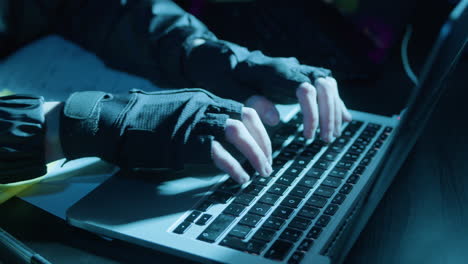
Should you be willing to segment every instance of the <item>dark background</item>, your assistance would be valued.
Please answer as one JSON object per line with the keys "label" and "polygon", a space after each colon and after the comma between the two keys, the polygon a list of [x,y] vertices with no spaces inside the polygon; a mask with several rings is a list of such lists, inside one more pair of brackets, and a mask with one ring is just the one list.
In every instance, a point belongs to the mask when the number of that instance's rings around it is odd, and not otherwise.
{"label": "dark background", "polygon": [[[468,165],[467,108],[466,77],[468,62],[465,57],[447,83],[448,89],[441,99],[425,130],[347,258],[345,263],[465,263],[468,258]],[[69,226],[63,221],[15,197],[0,206],[0,226],[54,263],[189,263],[193,262],[118,241],[106,241],[95,235]],[[388,61],[374,75],[365,77],[358,75],[342,76],[340,91],[350,108],[394,115],[400,110],[413,86],[405,74],[401,65],[399,46],[391,51]],[[255,27],[241,26],[254,16],[252,11],[269,1],[259,1],[255,3],[209,5],[205,11],[219,15],[207,17],[209,13],[198,14],[219,37],[244,44],[253,49],[260,47],[268,54],[279,56],[296,56],[305,63],[318,64],[311,60],[313,43],[303,43],[304,49],[291,49],[286,45],[292,45],[291,41],[265,41],[258,38],[258,32],[249,31]],[[410,20],[414,26],[414,33],[409,46],[409,54],[414,70],[418,72],[434,38],[436,30],[442,23],[453,4],[448,1],[419,1]],[[305,1],[289,1],[291,13],[302,12]],[[299,32],[305,30],[309,31],[307,27],[297,27],[298,31],[293,31],[287,34],[308,34],[313,39],[313,32]],[[4,252],[0,252],[0,262],[12,263]],[[339,70],[346,72],[346,66]]]}

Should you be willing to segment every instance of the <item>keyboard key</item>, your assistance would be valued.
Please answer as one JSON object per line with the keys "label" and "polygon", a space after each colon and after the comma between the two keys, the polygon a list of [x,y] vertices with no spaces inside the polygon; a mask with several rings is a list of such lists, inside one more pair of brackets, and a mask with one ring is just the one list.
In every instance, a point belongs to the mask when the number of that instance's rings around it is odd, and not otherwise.
{"label": "keyboard key", "polygon": [[221,241],[220,245],[232,248],[238,250],[242,251],[246,251],[250,253],[257,254],[257,255],[261,253],[265,247],[266,243],[262,241],[252,240],[245,242],[238,238],[234,237],[226,237]]}
{"label": "keyboard key", "polygon": [[351,191],[353,187],[353,186],[349,184],[345,184],[340,190],[340,193],[345,194],[349,194]]}
{"label": "keyboard key", "polygon": [[339,193],[333,198],[332,203],[336,204],[341,205],[344,200],[345,200],[346,196],[347,195]]}
{"label": "keyboard key", "polygon": [[299,169],[304,169],[308,164],[310,160],[311,159],[304,159],[299,157],[297,158],[296,159],[291,166],[291,167]]}
{"label": "keyboard key", "polygon": [[327,199],[324,198],[316,195],[312,195],[307,202],[308,205],[314,206],[319,208],[323,208],[326,203],[327,203]]}
{"label": "keyboard key", "polygon": [[334,177],[326,177],[322,183],[322,184],[329,187],[336,188],[341,185],[342,181],[341,179]]}
{"label": "keyboard key", "polygon": [[286,228],[280,236],[280,240],[281,239],[292,242],[297,242],[302,235],[303,232],[301,231],[289,228]]}
{"label": "keyboard key", "polygon": [[295,228],[300,230],[304,230],[308,228],[311,222],[311,220],[306,218],[299,217],[295,217],[290,223],[288,227],[290,227]]}
{"label": "keyboard key", "polygon": [[324,170],[328,169],[329,165],[330,167],[331,162],[323,159],[319,159],[313,166],[315,168],[323,169]]}
{"label": "keyboard key", "polygon": [[254,239],[260,240],[264,241],[269,242],[272,240],[276,233],[276,231],[271,229],[261,227],[254,235],[253,238]]}
{"label": "keyboard key", "polygon": [[342,178],[342,179],[345,178],[348,172],[345,170],[337,168],[333,168],[335,169],[332,169],[328,175],[333,177]]}
{"label": "keyboard key", "polygon": [[277,169],[282,167],[287,163],[288,159],[280,158],[279,159],[278,157],[274,159],[272,165],[273,169]]}
{"label": "keyboard key", "polygon": [[252,181],[252,184],[264,186],[268,185],[268,183],[273,179],[270,175],[270,177],[266,177],[259,176],[255,177]]}
{"label": "keyboard key", "polygon": [[276,260],[282,261],[287,255],[292,248],[293,244],[289,242],[281,240],[277,240],[279,241],[274,242],[272,246],[268,249],[265,255],[266,258]]}
{"label": "keyboard key", "polygon": [[300,216],[305,217],[310,219],[314,219],[320,212],[320,210],[316,208],[308,206],[305,206],[301,208],[298,214]]}
{"label": "keyboard key", "polygon": [[271,216],[273,217],[269,217],[264,223],[262,227],[263,228],[267,228],[277,230],[281,229],[285,221],[285,219],[280,218]]}
{"label": "keyboard key", "polygon": [[242,185],[241,185],[237,183],[231,178],[230,178],[227,180],[217,189],[220,191],[228,193],[235,194],[241,189]]}
{"label": "keyboard key", "polygon": [[196,209],[196,210],[204,212],[205,211],[213,204],[213,202],[208,200],[205,200],[199,204]]}
{"label": "keyboard key", "polygon": [[293,181],[294,183],[295,178],[291,178],[286,175],[284,175],[280,177],[276,182],[277,184],[281,184],[286,186],[290,186],[292,183]]}
{"label": "keyboard key", "polygon": [[298,177],[302,170],[303,169],[293,168],[295,167],[291,167],[285,171],[283,175],[288,176],[288,178],[293,178],[293,179],[297,177]]}
{"label": "keyboard key", "polygon": [[363,153],[364,149],[365,148],[363,148],[359,145],[355,145],[353,144],[348,151],[348,152],[353,154],[360,155]]}
{"label": "keyboard key", "polygon": [[275,204],[280,197],[281,196],[269,193],[265,193],[260,199],[259,202],[271,205],[275,205]]}
{"label": "keyboard key", "polygon": [[245,225],[253,228],[257,226],[258,222],[260,221],[262,217],[260,216],[250,214],[246,214],[239,222],[239,224]]}
{"label": "keyboard key", "polygon": [[294,210],[288,207],[280,206],[272,213],[272,216],[275,216],[283,219],[287,219],[289,218],[291,214]]}
{"label": "keyboard key", "polygon": [[321,227],[325,227],[329,222],[331,218],[331,217],[327,215],[323,215],[319,217],[316,223],[317,226]]}
{"label": "keyboard key", "polygon": [[297,249],[298,251],[307,252],[312,246],[314,241],[310,239],[307,239],[307,238],[303,240]]}
{"label": "keyboard key", "polygon": [[219,192],[215,192],[209,196],[208,199],[216,203],[226,204],[229,200],[233,197],[232,194],[228,193]]}
{"label": "keyboard key", "polygon": [[284,185],[278,184],[274,184],[269,188],[267,192],[270,193],[275,194],[281,196],[286,191],[288,187]]}
{"label": "keyboard key", "polygon": [[290,195],[286,197],[281,204],[283,206],[289,207],[292,208],[297,208],[300,203],[303,200],[299,198]]}
{"label": "keyboard key", "polygon": [[307,159],[312,160],[315,155],[320,151],[317,150],[313,150],[307,149],[302,152],[301,152],[300,156],[304,158],[309,158]]}
{"label": "keyboard key", "polygon": [[289,257],[288,264],[299,264],[302,260],[304,256],[304,253],[300,251],[295,251],[297,252],[294,252],[290,258]]}
{"label": "keyboard key", "polygon": [[353,154],[348,152],[343,156],[342,160],[347,161],[353,161],[353,162],[357,160],[359,157],[359,155],[355,154]]}
{"label": "keyboard key", "polygon": [[366,166],[371,162],[371,158],[369,157],[364,157],[359,164],[361,166]]}
{"label": "keyboard key", "polygon": [[253,239],[247,242],[246,243],[246,251],[253,254],[259,255],[265,248],[267,243],[265,241],[255,240]]}
{"label": "keyboard key", "polygon": [[329,161],[334,161],[339,154],[339,153],[334,152],[330,151],[328,151],[324,153],[321,157],[321,159],[322,159]]}
{"label": "keyboard key", "polygon": [[317,239],[321,233],[322,232],[322,228],[318,226],[314,226],[309,232],[306,237],[310,239]]}
{"label": "keyboard key", "polygon": [[261,216],[265,216],[270,210],[271,209],[271,205],[261,203],[257,203],[250,209],[249,213]]}
{"label": "keyboard key", "polygon": [[381,125],[373,123],[369,123],[366,127],[366,129],[370,129],[376,131],[380,129],[381,127]]}
{"label": "keyboard key", "polygon": [[199,216],[200,216],[202,212],[200,211],[193,211],[185,220],[185,221],[190,222],[194,222],[198,217]]}
{"label": "keyboard key", "polygon": [[341,160],[336,164],[335,168],[339,168],[347,171],[348,170],[352,169],[351,168],[354,164],[354,162],[342,160]]}
{"label": "keyboard key", "polygon": [[335,214],[339,207],[338,205],[331,203],[333,204],[331,204],[325,209],[324,214],[330,215],[333,216]]}
{"label": "keyboard key", "polygon": [[257,195],[263,190],[264,186],[252,184],[248,185],[243,191],[243,193],[252,195],[256,196]]}
{"label": "keyboard key", "polygon": [[359,176],[357,174],[353,174],[348,178],[347,183],[356,184],[359,179]]}
{"label": "keyboard key", "polygon": [[223,212],[224,214],[228,214],[236,217],[241,215],[245,209],[245,207],[247,206],[238,204],[232,203],[234,204],[230,204]]}
{"label": "keyboard key", "polygon": [[302,198],[306,197],[310,189],[311,188],[300,187],[302,186],[296,186],[295,189],[294,187],[290,193],[290,195],[296,196],[297,197]]}
{"label": "keyboard key", "polygon": [[304,177],[299,181],[298,185],[304,187],[311,189],[310,188],[314,187],[318,180],[314,178],[310,177]]}
{"label": "keyboard key", "polygon": [[334,189],[333,189],[322,185],[318,187],[314,193],[316,195],[322,196],[328,198],[330,198],[334,193]]}
{"label": "keyboard key", "polygon": [[255,196],[248,194],[241,194],[232,202],[235,203],[245,205],[245,206],[249,206],[255,198]]}
{"label": "keyboard key", "polygon": [[182,234],[190,227],[191,223],[186,221],[182,222],[177,228],[175,228],[173,232],[177,234]]}
{"label": "keyboard key", "polygon": [[251,231],[253,229],[247,226],[237,224],[229,233],[229,236],[233,236],[241,239],[245,239]]}
{"label": "keyboard key", "polygon": [[230,224],[234,221],[235,217],[229,215],[221,214],[199,235],[197,239],[208,242],[215,242],[218,237],[228,228]]}
{"label": "keyboard key", "polygon": [[200,225],[205,225],[212,217],[212,215],[208,214],[203,214],[197,221],[195,224]]}
{"label": "keyboard key", "polygon": [[312,177],[318,179],[320,179],[323,174],[325,170],[317,168],[311,168],[306,174],[306,176]]}
{"label": "keyboard key", "polygon": [[362,175],[366,168],[367,167],[361,166],[357,166],[355,170],[354,169],[353,174],[356,174],[360,176]]}
{"label": "keyboard key", "polygon": [[345,145],[349,142],[349,138],[344,137],[341,137],[337,138],[334,142],[335,144],[340,145]]}

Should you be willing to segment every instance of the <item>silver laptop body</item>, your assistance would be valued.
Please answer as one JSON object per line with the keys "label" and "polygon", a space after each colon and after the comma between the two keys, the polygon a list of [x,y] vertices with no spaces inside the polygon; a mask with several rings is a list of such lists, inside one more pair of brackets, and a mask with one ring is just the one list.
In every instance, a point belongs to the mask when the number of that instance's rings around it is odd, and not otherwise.
{"label": "silver laptop body", "polygon": [[466,43],[468,23],[467,0],[463,0],[458,4],[443,27],[423,70],[420,81],[401,116],[389,117],[353,111],[353,122],[343,125],[343,135],[332,143],[326,146],[319,141],[307,142],[301,137],[300,117],[297,106],[279,108],[285,125],[271,134],[276,150],[274,154],[275,171],[267,181],[257,176],[243,186],[237,186],[224,174],[218,174],[205,167],[194,167],[179,173],[168,172],[132,173],[119,172],[73,206],[68,210],[67,217],[71,225],[111,238],[122,240],[201,262],[246,263],[318,263],[341,262],[355,241],[417,139],[444,89],[443,82],[454,66]]}

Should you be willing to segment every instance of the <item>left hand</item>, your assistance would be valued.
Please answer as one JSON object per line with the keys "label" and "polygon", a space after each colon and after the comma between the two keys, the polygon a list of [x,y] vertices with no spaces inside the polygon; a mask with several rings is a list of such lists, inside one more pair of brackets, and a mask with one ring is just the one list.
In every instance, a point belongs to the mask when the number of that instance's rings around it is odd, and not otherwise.
{"label": "left hand", "polygon": [[[331,142],[333,138],[340,136],[342,123],[351,121],[352,117],[339,95],[336,79],[329,77],[322,77],[315,80],[314,85],[307,82],[301,83],[296,90],[296,96],[301,108],[304,118],[304,128],[303,132],[304,136],[309,139],[313,137],[317,128],[320,124],[320,137],[326,142]],[[255,109],[264,123],[271,126],[279,124],[279,113],[274,104],[264,96],[259,95],[255,95],[248,98],[246,102],[246,106]]]}

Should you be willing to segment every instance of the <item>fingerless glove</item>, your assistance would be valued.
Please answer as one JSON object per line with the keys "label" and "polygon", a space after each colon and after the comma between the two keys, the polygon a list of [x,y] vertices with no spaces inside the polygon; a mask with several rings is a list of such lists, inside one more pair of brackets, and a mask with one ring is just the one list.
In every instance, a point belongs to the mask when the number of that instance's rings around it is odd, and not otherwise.
{"label": "fingerless glove", "polygon": [[139,90],[133,90],[126,94],[112,94],[94,91],[78,92],[71,95],[65,104],[61,121],[61,130],[60,134],[63,151],[67,159],[74,159],[89,156],[95,156],[126,169],[145,168],[163,168],[182,169],[184,164],[193,163],[198,164],[211,162],[211,143],[213,139],[223,140],[225,124],[228,118],[241,119],[242,104],[230,100],[222,99],[206,91],[199,89],[182,89],[154,92],[149,93]]}

